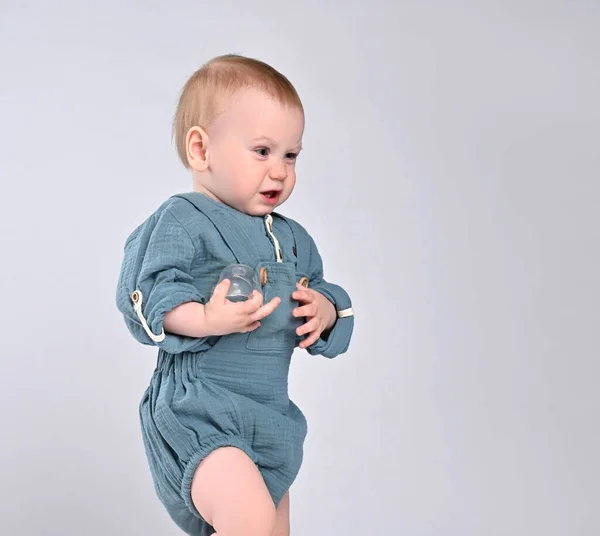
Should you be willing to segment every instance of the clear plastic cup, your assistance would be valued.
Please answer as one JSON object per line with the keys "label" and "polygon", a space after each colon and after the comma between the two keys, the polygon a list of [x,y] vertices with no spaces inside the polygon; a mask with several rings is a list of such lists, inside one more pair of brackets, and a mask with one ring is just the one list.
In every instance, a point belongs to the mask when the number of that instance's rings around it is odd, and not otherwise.
{"label": "clear plastic cup", "polygon": [[226,298],[233,302],[239,302],[246,301],[252,294],[254,290],[261,291],[261,286],[259,278],[255,270],[249,266],[242,264],[232,264],[223,269],[219,277],[219,283],[225,279],[229,279],[231,284]]}

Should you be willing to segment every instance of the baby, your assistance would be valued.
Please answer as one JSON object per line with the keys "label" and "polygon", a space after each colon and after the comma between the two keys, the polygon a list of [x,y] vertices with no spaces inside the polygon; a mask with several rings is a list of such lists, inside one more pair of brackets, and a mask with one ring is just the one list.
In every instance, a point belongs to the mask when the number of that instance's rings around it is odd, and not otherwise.
{"label": "baby", "polygon": [[[193,74],[183,89],[174,120],[174,133],[180,158],[193,175],[193,192],[171,196],[127,238],[117,292],[117,304],[131,333],[140,343],[159,346],[157,365],[140,405],[142,435],[156,491],[174,522],[190,536],[289,536],[289,489],[300,469],[307,426],[304,415],[288,397],[288,373],[292,353],[297,346],[313,354],[332,358],[348,350],[354,324],[351,299],[341,287],[324,280],[321,257],[310,235],[296,222],[273,211],[290,197],[296,182],[295,164],[302,147],[304,116],[302,103],[288,79],[265,63],[234,54],[214,58]],[[227,300],[231,280],[218,281],[222,269],[233,264],[249,265],[257,272],[262,292],[255,291],[245,302]]]}

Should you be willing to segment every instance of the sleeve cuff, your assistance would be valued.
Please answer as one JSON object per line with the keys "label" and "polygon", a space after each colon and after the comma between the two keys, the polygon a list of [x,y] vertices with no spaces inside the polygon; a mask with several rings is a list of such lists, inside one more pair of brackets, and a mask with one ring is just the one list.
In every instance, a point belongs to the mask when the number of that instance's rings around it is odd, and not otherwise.
{"label": "sleeve cuff", "polygon": [[323,355],[324,357],[333,358],[347,351],[349,346],[354,326],[354,314],[351,301],[349,296],[343,288],[334,284],[323,281],[312,288],[323,295],[333,303],[338,315],[336,322],[333,327],[328,333],[326,340],[322,337],[306,349],[312,355]]}
{"label": "sleeve cuff", "polygon": [[[196,338],[173,334],[164,331],[163,320],[167,312],[184,303],[194,301],[201,303],[205,301],[199,293],[177,290],[170,292],[165,292],[163,297],[158,300],[150,299],[148,305],[144,304],[141,293],[138,289],[138,301],[137,305],[132,298],[136,315],[140,325],[149,344],[153,344],[167,352],[174,354],[187,351],[196,352],[208,348],[207,338]],[[144,319],[143,311],[147,315]]]}

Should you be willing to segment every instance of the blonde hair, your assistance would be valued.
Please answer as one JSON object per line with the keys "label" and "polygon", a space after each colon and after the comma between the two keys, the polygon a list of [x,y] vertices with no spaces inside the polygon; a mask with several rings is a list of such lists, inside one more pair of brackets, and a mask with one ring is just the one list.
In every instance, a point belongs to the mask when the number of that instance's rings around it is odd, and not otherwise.
{"label": "blonde hair", "polygon": [[187,134],[192,127],[198,126],[207,131],[220,110],[219,105],[222,99],[231,95],[241,89],[253,87],[264,92],[284,105],[295,107],[304,112],[301,101],[293,85],[285,76],[269,65],[259,60],[234,54],[228,54],[214,58],[205,64],[192,75],[183,87],[173,121],[173,135],[175,139],[178,155],[185,167],[189,169],[186,144]]}

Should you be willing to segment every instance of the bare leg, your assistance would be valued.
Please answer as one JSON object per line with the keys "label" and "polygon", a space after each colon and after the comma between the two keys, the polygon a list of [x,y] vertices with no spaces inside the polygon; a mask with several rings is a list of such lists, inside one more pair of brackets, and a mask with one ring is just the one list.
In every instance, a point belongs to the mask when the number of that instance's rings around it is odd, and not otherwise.
{"label": "bare leg", "polygon": [[[288,491],[281,501],[278,507],[276,513],[276,517],[274,530],[272,536],[290,536],[290,530],[289,507],[290,502],[289,495]],[[214,532],[213,536],[218,536],[218,534]]]}
{"label": "bare leg", "polygon": [[275,525],[276,515],[275,507],[261,474],[250,458],[242,450],[232,447],[224,447],[214,451],[205,458],[197,468],[192,481],[191,494],[193,503],[204,519],[214,527],[219,536],[272,536]]}
{"label": "bare leg", "polygon": [[290,536],[289,502],[289,490],[284,496],[279,505],[277,509],[276,514],[275,527],[272,536]]}

